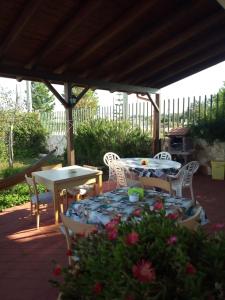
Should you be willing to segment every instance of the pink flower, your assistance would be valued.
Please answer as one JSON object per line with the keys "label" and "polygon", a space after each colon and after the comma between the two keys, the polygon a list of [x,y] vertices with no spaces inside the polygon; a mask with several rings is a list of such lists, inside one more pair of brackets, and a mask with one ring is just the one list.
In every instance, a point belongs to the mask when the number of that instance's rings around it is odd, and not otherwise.
{"label": "pink flower", "polygon": [[157,202],[159,201],[155,202],[154,206],[154,210],[161,210],[165,207],[164,206],[162,202]]}
{"label": "pink flower", "polygon": [[216,231],[221,230],[223,229],[225,225],[223,224],[225,223],[217,223],[212,225],[212,229]]}
{"label": "pink flower", "polygon": [[94,234],[98,233],[98,228],[96,227],[92,229],[91,234]]}
{"label": "pink flower", "polygon": [[176,220],[178,217],[179,216],[175,213],[168,213],[170,214],[166,215],[166,218],[173,220]]}
{"label": "pink flower", "polygon": [[137,232],[133,231],[125,237],[125,241],[127,245],[135,245],[139,240],[139,234]]}
{"label": "pink flower", "polygon": [[117,216],[117,218],[112,219],[110,222],[105,225],[106,230],[108,231],[112,230],[116,228],[120,221],[120,220]]}
{"label": "pink flower", "polygon": [[133,212],[133,216],[138,217],[140,217],[142,212],[142,211],[139,207],[137,210],[136,208]]}
{"label": "pink flower", "polygon": [[61,265],[56,265],[53,271],[53,273],[55,276],[59,276],[61,274],[62,270],[60,266]]}
{"label": "pink flower", "polygon": [[115,240],[116,239],[118,235],[118,231],[117,228],[112,228],[114,229],[110,230],[107,231],[107,235],[109,240]]}
{"label": "pink flower", "polygon": [[66,253],[67,256],[72,256],[72,252],[69,248]]}
{"label": "pink flower", "polygon": [[76,234],[77,238],[81,238],[85,237],[85,233],[84,232],[80,232]]}
{"label": "pink flower", "polygon": [[188,262],[186,266],[186,271],[185,269],[186,273],[187,274],[192,275],[196,274],[197,270],[192,264]]}
{"label": "pink flower", "polygon": [[135,265],[133,265],[132,270],[133,276],[141,282],[145,283],[154,281],[156,277],[155,274],[155,270],[152,266],[152,263],[148,261],[142,260]]}
{"label": "pink flower", "polygon": [[167,245],[173,245],[177,243],[177,237],[175,236],[170,236],[167,240]]}
{"label": "pink flower", "polygon": [[102,291],[103,287],[101,283],[99,282],[97,282],[94,286],[93,290],[96,295],[99,295]]}

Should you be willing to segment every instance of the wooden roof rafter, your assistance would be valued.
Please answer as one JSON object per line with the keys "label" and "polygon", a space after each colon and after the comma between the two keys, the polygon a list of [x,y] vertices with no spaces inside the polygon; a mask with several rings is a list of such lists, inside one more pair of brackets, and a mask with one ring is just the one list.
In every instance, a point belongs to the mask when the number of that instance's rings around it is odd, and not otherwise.
{"label": "wooden roof rafter", "polygon": [[222,12],[220,15],[216,14],[214,14],[203,21],[200,22],[191,27],[177,35],[167,41],[163,41],[161,46],[157,48],[156,48],[147,55],[143,55],[141,58],[137,59],[135,63],[130,66],[125,70],[119,74],[119,79],[125,78],[124,77],[149,63],[154,59],[158,57],[167,51],[168,51],[178,46],[182,43],[187,41],[195,36],[198,36],[199,33],[209,28],[214,24],[218,22],[218,18],[222,20],[224,20],[224,15]]}
{"label": "wooden roof rafter", "polygon": [[[186,46],[185,48],[177,53],[175,53],[170,56],[170,60],[168,60],[164,58],[160,59],[154,63],[150,64],[149,63],[149,68],[152,68],[153,72],[152,70],[150,74],[143,74],[142,70],[140,70],[137,77],[137,72],[130,83],[134,84],[141,84],[139,83],[146,81],[144,80],[154,79],[154,76],[158,74],[160,71],[162,72],[171,66],[179,62],[184,60],[193,55],[197,55],[200,51],[202,56],[202,58],[205,54],[205,50],[208,46],[213,45],[217,42],[219,43],[221,41],[221,37],[223,40],[224,34],[222,33],[217,33],[219,34],[214,36],[210,39],[207,39],[201,42],[198,46],[199,47],[194,47],[191,45]],[[196,39],[196,44],[198,44],[198,42]]]}
{"label": "wooden roof rafter", "polygon": [[145,1],[145,5],[140,7],[140,1],[130,8],[126,13],[119,17],[111,23],[111,25],[104,29],[85,45],[82,49],[77,51],[70,56],[62,65],[58,66],[55,70],[56,73],[61,73],[65,71],[71,63],[74,64],[82,64],[86,58],[96,51],[108,41],[113,38],[117,35],[122,32],[138,19],[142,17],[142,15],[146,13],[146,9],[148,9],[155,5],[156,5],[157,0],[151,1]]}
{"label": "wooden roof rafter", "polygon": [[42,0],[28,0],[22,11],[18,14],[18,16],[16,20],[14,20],[13,24],[10,28],[10,30],[5,37],[3,41],[1,41],[0,48],[0,58],[1,60],[4,54],[17,38],[27,24],[33,16],[34,14],[40,6],[44,1]]}
{"label": "wooden roof rafter", "polygon": [[[213,57],[218,57],[216,56],[224,54],[225,50],[225,38],[223,43],[219,42],[217,47],[216,48],[213,52],[209,50],[204,52],[204,54],[201,52],[199,52],[195,55],[194,55],[175,63],[175,66],[174,65],[169,68],[165,69],[163,73],[163,74],[160,75],[160,80],[159,82],[163,81],[169,78],[170,77],[169,72],[170,74],[170,69],[171,67],[174,68],[176,65],[176,69],[178,74],[186,70],[187,68],[187,64],[191,65],[194,68],[196,64],[198,64],[206,62],[208,60],[214,59],[213,58]],[[154,76],[152,76],[152,82],[157,85],[157,80],[154,80]]]}
{"label": "wooden roof rafter", "polygon": [[[43,0],[15,0],[1,2],[0,19],[0,76],[39,81],[45,80],[51,83],[58,83],[73,82],[78,86],[95,89],[104,89],[113,91],[123,91],[129,93],[141,93],[154,92],[166,84],[170,84],[192,74],[225,59],[225,52],[222,45],[225,39],[225,12],[223,4],[225,0],[196,1],[160,0],[144,1],[129,0],[117,1],[89,0],[85,1],[75,0],[64,0],[63,7],[60,0],[46,0],[42,6]],[[158,89],[149,89],[153,87]]]}
{"label": "wooden roof rafter", "polygon": [[86,2],[85,0],[85,5],[81,6],[80,10],[75,10],[75,12],[70,16],[68,20],[64,21],[64,24],[60,24],[58,28],[53,32],[46,43],[42,45],[38,52],[25,66],[25,68],[29,69],[33,69],[42,59],[48,55],[63,41],[67,38],[67,37],[73,30],[81,25],[84,19],[88,17],[92,12],[93,9],[93,11],[99,6],[100,2],[87,0]]}
{"label": "wooden roof rafter", "polygon": [[[171,24],[176,23],[182,20],[187,15],[192,13],[193,9],[193,5],[191,5],[187,2],[186,10],[179,12],[181,13],[174,12],[172,16],[168,19],[159,22],[149,28],[147,28],[142,32],[137,35],[139,36],[132,36],[129,41],[118,47],[111,52],[107,54],[105,58],[104,57],[102,61],[103,65],[103,71],[117,63],[121,60],[125,59],[133,50],[138,48],[146,46],[146,39],[149,44],[154,41],[154,39],[160,32],[164,32]],[[91,68],[90,70],[84,73],[85,75],[89,75],[93,72]],[[200,4],[196,1],[194,4],[197,8]],[[101,69],[96,75],[101,75],[102,71]],[[128,44],[132,45],[132,47],[127,47]],[[106,78],[110,81],[110,76]],[[217,20],[214,18],[214,23]],[[156,55],[158,50],[156,49]],[[127,65],[126,69],[129,67]],[[138,59],[137,57],[137,61],[139,61]],[[210,24],[210,19],[209,22]]]}
{"label": "wooden roof rafter", "polygon": [[[177,78],[183,77],[182,78],[195,74],[194,73],[200,72],[203,68],[211,67],[213,62],[216,64],[221,62],[221,58],[224,58],[224,50],[221,54],[214,56],[211,57],[211,59],[207,58],[200,63],[196,63],[196,64],[192,66],[192,74],[191,74],[182,68],[176,75],[175,73],[173,78],[172,76],[172,80],[174,80],[174,82],[178,80]],[[157,84],[164,86],[168,85],[170,81],[170,78],[165,78],[160,81],[157,82]]]}

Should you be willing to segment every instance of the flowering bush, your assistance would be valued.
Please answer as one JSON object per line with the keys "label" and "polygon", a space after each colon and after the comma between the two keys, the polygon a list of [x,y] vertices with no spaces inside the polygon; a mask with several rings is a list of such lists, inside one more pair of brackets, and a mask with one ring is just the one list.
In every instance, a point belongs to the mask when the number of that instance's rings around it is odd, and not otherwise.
{"label": "flowering bush", "polygon": [[103,232],[91,234],[88,238],[81,237],[77,240],[75,254],[79,256],[79,262],[75,267],[62,269],[62,274],[58,265],[55,275],[63,274],[63,283],[58,283],[63,300],[82,299],[122,299],[126,300],[145,299],[188,299],[225,299],[225,238],[222,224],[216,224],[213,235],[208,235],[201,230],[194,232],[176,224],[175,218],[172,214],[166,217],[162,211],[156,214],[152,212],[142,212],[142,218],[137,218],[141,213],[139,209],[127,222],[120,222],[119,216],[107,224]]}

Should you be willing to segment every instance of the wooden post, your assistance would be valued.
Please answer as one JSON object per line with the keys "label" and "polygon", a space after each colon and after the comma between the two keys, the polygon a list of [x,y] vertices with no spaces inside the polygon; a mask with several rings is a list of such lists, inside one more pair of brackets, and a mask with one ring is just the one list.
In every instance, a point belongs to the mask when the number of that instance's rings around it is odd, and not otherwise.
{"label": "wooden post", "polygon": [[75,156],[74,145],[73,126],[73,118],[72,114],[73,110],[73,106],[71,102],[72,88],[71,83],[68,82],[64,83],[65,101],[70,105],[64,109],[66,109],[66,124],[67,144],[67,159],[68,165],[74,165],[75,163]]}
{"label": "wooden post", "polygon": [[154,106],[153,124],[153,155],[154,155],[160,151],[160,95],[158,94],[156,94],[156,103],[159,108],[159,112]]}

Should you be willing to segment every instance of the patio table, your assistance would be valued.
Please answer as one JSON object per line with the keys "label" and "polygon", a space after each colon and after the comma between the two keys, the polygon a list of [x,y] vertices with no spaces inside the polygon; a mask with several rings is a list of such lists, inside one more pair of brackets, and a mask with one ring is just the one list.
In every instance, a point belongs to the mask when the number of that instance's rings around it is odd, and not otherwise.
{"label": "patio table", "polygon": [[64,189],[70,188],[81,185],[94,183],[97,185],[96,192],[97,194],[102,193],[102,171],[83,167],[76,165],[55,169],[47,170],[43,171],[33,172],[32,175],[37,183],[42,184],[46,186],[48,190],[52,191],[53,195],[54,210],[55,216],[55,223],[58,224],[59,214],[59,204],[60,192]]}
{"label": "patio table", "polygon": [[[151,158],[122,158],[119,160],[124,167],[129,168],[130,171],[135,173],[140,177],[146,176],[149,177],[160,177],[162,178],[169,174],[176,174],[181,165],[179,162],[170,160],[163,160]],[[148,164],[142,166],[141,161],[145,160]]]}
{"label": "patio table", "polygon": [[191,199],[181,198],[175,197],[165,193],[152,190],[145,190],[144,197],[141,201],[133,202],[129,202],[128,192],[128,188],[121,188],[110,192],[105,193],[101,195],[77,202],[72,202],[67,210],[66,215],[76,221],[82,223],[104,225],[108,223],[112,218],[119,214],[122,220],[126,221],[129,216],[137,209],[142,209],[146,204],[153,207],[159,196],[164,199],[164,203],[166,214],[179,212],[184,218],[192,214],[194,208],[194,204]]}

